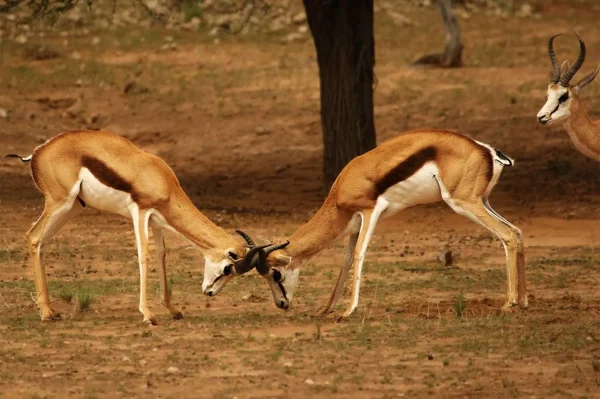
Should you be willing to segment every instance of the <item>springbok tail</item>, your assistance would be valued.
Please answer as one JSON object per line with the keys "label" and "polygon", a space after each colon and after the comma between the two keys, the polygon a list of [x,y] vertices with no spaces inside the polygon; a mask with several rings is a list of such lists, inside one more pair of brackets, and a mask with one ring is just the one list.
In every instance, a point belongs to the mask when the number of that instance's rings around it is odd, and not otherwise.
{"label": "springbok tail", "polygon": [[5,159],[10,158],[18,158],[23,162],[30,162],[32,158],[32,155],[30,155],[26,157],[22,157],[16,154],[8,154],[4,157]]}

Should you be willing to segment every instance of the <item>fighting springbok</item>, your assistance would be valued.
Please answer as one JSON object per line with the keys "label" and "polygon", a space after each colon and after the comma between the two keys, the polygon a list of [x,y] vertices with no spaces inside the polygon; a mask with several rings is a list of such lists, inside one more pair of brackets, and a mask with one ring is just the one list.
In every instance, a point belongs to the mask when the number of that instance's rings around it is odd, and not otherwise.
{"label": "fighting springbok", "polygon": [[576,85],[571,85],[570,81],[584,63],[586,52],[586,46],[581,37],[576,33],[580,46],[579,56],[571,68],[566,60],[560,68],[553,47],[553,40],[563,34],[558,34],[551,37],[548,42],[548,51],[552,66],[552,73],[547,92],[547,101],[537,115],[538,120],[541,124],[548,125],[558,121],[562,122],[576,148],[587,157],[600,162],[600,121],[591,120],[580,98],[581,90],[587,85],[592,82],[600,70],[600,65],[592,72],[584,77]]}
{"label": "fighting springbok", "polygon": [[357,309],[363,263],[369,242],[379,219],[389,216],[409,207],[443,200],[456,212],[480,224],[498,237],[505,248],[507,281],[505,310],[516,305],[527,307],[524,249],[521,231],[493,210],[489,204],[488,197],[499,178],[504,167],[513,165],[513,161],[497,149],[453,132],[434,130],[420,130],[405,133],[352,160],[339,174],[322,206],[310,220],[290,237],[286,243],[259,250],[258,271],[267,279],[277,307],[288,309],[298,284],[299,269],[311,257],[323,249],[339,235],[350,235],[342,268],[328,304],[321,313],[326,313],[338,300],[350,268],[354,265],[354,278],[351,301],[344,314],[346,318]]}
{"label": "fighting springbok", "polygon": [[27,233],[31,263],[42,321],[59,320],[61,315],[51,307],[42,255],[43,246],[70,220],[87,207],[121,215],[132,219],[137,246],[140,280],[140,297],[139,308],[145,323],[156,324],[156,320],[147,305],[147,274],[149,255],[149,228],[152,229],[161,271],[160,281],[162,296],[162,303],[176,320],[183,316],[172,304],[166,273],[165,247],[163,229],[170,230],[179,234],[201,249],[205,259],[205,275],[214,282],[209,285],[203,284],[203,291],[215,295],[233,275],[245,273],[256,266],[257,252],[262,248],[255,246],[248,251],[228,234],[214,224],[199,211],[185,193],[173,171],[160,157],[144,152],[128,140],[115,134],[98,131],[73,131],[59,134],[34,149],[33,154],[25,158],[14,154],[6,156],[19,158],[24,162],[31,162],[31,173],[35,184],[44,196],[45,202],[42,214]]}

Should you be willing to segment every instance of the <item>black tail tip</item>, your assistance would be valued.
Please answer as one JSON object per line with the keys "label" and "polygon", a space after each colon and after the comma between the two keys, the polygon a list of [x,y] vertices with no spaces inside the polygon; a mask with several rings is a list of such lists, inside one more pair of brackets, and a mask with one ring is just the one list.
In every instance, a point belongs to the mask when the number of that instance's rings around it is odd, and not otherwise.
{"label": "black tail tip", "polygon": [[7,154],[4,158],[4,159],[13,158],[17,158],[21,160],[23,162],[30,162],[32,158],[32,154],[27,157],[21,157],[20,155],[16,154]]}

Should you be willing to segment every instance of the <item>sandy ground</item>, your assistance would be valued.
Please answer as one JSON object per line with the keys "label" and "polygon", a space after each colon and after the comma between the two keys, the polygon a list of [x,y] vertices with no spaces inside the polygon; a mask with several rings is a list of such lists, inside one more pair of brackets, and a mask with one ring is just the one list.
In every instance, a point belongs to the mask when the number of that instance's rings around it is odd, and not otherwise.
{"label": "sandy ground", "polygon": [[[435,10],[413,10],[409,15],[416,26],[399,28],[377,15],[376,122],[379,142],[410,128],[431,127],[460,131],[503,150],[518,162],[506,171],[490,200],[494,208],[524,231],[531,309],[502,315],[505,279],[503,247],[484,230],[438,203],[408,210],[379,226],[369,250],[359,311],[347,321],[336,322],[346,303],[325,319],[313,316],[326,301],[341,264],[344,242],[335,242],[304,269],[293,306],[287,313],[275,308],[266,284],[255,273],[235,280],[213,299],[201,295],[202,254],[174,235],[167,236],[168,261],[175,302],[186,318],[172,321],[159,303],[158,272],[151,271],[150,302],[160,326],[145,327],[137,310],[138,284],[133,231],[128,220],[90,210],[63,229],[45,251],[52,300],[64,316],[61,322],[41,324],[34,302],[24,234],[41,212],[43,201],[30,179],[28,166],[12,161],[0,161],[0,397],[203,397],[236,398],[295,397],[600,397],[600,166],[576,151],[561,127],[543,128],[534,119],[543,102],[550,68],[544,46],[549,35],[576,28],[589,43],[585,72],[600,63],[600,33],[594,12],[583,6],[546,11],[540,19],[498,19],[480,14],[461,20],[466,45],[464,69],[438,70],[411,68],[408,62],[440,47],[443,34]],[[239,227],[262,239],[283,239],[312,215],[323,199],[317,69],[311,41],[283,44],[265,37],[237,37],[215,44],[207,36],[185,32],[173,34],[177,49],[163,51],[164,31],[71,34],[67,47],[58,32],[46,39],[64,55],[54,60],[29,61],[19,45],[2,42],[0,107],[10,110],[8,119],[0,119],[1,152],[29,153],[33,147],[64,129],[99,128],[120,133],[147,151],[160,155],[173,167],[187,193],[204,213],[230,233]],[[585,88],[584,101],[596,119],[600,112],[600,83]],[[558,57],[575,59],[575,39],[561,38],[557,44]],[[438,251],[448,244],[457,259],[454,267],[441,267],[436,259]],[[90,308],[80,313],[76,305],[86,293],[93,296]],[[122,93],[130,80],[147,90]],[[460,296],[465,300],[463,316],[457,318],[455,309]],[[92,35],[101,37],[100,45],[91,46]],[[68,56],[75,50],[82,56],[76,60]]]}

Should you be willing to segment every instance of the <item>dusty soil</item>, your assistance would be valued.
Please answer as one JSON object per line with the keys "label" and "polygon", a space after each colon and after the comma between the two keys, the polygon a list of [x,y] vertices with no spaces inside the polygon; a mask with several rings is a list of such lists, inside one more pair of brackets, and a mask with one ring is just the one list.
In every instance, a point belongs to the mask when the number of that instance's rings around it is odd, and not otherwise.
{"label": "dusty soil", "polygon": [[[42,325],[34,304],[24,234],[42,210],[42,198],[30,180],[28,166],[12,161],[0,161],[0,397],[217,397],[230,398],[295,397],[600,397],[600,166],[577,152],[561,127],[541,128],[534,117],[543,104],[549,68],[545,46],[548,35],[576,28],[589,43],[585,72],[600,63],[600,28],[591,5],[545,9],[541,19],[502,19],[478,14],[461,20],[466,45],[465,68],[450,70],[412,69],[408,62],[441,47],[443,32],[434,9],[414,9],[407,14],[416,25],[398,28],[382,15],[377,14],[376,122],[379,142],[409,128],[428,127],[454,129],[499,148],[517,160],[516,167],[506,170],[490,201],[496,210],[524,230],[531,309],[501,315],[505,279],[502,246],[484,230],[440,204],[411,209],[379,226],[368,253],[360,308],[348,321],[336,322],[344,307],[322,320],[313,315],[326,301],[341,263],[343,242],[334,243],[305,267],[293,307],[285,313],[275,308],[266,284],[254,274],[235,280],[215,299],[201,295],[202,254],[173,235],[167,237],[169,267],[175,303],[184,310],[185,319],[173,321],[159,304],[157,271],[151,272],[151,300],[161,325],[145,327],[137,310],[138,281],[133,232],[128,220],[90,210],[62,230],[45,252],[53,305],[62,311],[64,321]],[[62,55],[58,58],[31,62],[19,44],[1,42],[0,107],[9,110],[8,119],[0,119],[1,152],[29,153],[34,146],[65,129],[100,128],[120,133],[148,151],[160,155],[173,167],[187,192],[201,210],[228,232],[240,227],[263,239],[283,239],[309,218],[323,200],[317,69],[311,41],[283,44],[271,37],[235,37],[216,43],[205,34],[133,30],[118,32],[71,33],[67,39],[57,31],[44,38]],[[585,103],[596,118],[600,112],[600,83],[585,88]],[[437,252],[447,244],[457,257],[456,266],[443,268],[436,262]],[[561,38],[556,45],[559,57],[575,58],[575,39]],[[93,296],[90,308],[80,313],[76,305],[85,294]],[[172,35],[177,48],[162,50],[167,35]],[[455,316],[461,294],[465,302],[462,318]],[[137,85],[124,94],[125,85],[133,80]]]}

